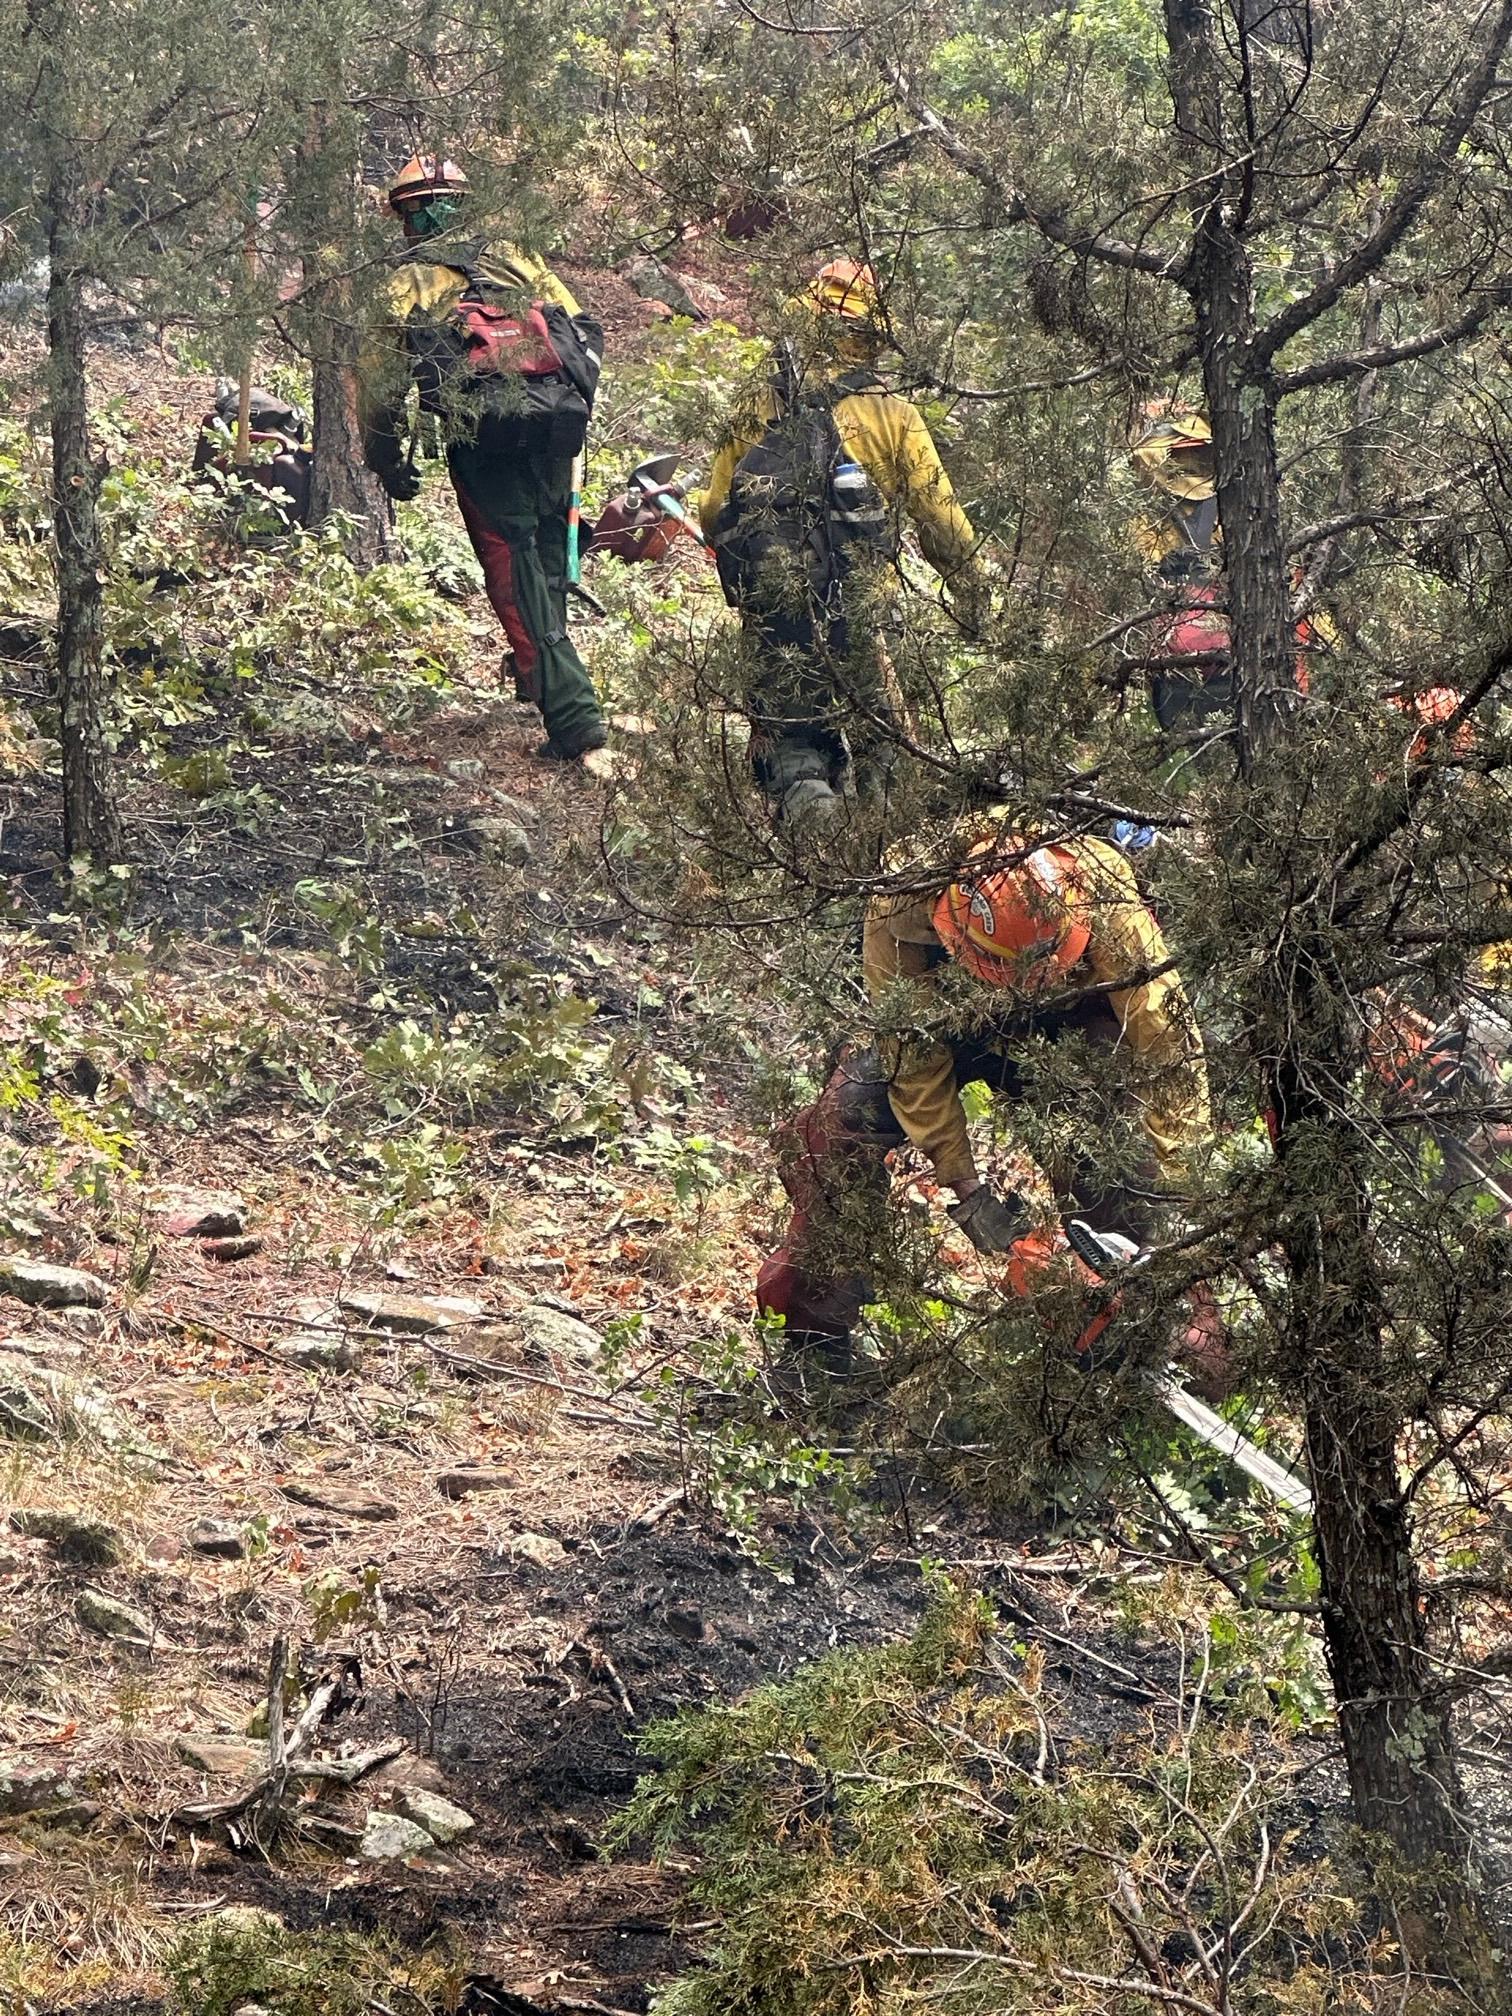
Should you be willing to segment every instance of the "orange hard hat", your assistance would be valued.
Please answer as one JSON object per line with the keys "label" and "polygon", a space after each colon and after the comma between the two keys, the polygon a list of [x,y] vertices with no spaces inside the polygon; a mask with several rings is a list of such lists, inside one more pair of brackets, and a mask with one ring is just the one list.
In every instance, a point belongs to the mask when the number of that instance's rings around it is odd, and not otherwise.
{"label": "orange hard hat", "polygon": [[440,195],[460,196],[467,193],[471,185],[465,172],[452,161],[435,155],[415,154],[402,168],[387,196],[388,207],[396,214],[401,214],[406,206]]}
{"label": "orange hard hat", "polygon": [[[1066,847],[1045,844],[1011,867],[988,869],[976,878],[967,874],[945,886],[933,909],[933,926],[943,945],[957,962],[986,983],[1035,992],[1073,969],[1085,954],[1091,937],[1088,898],[1075,855]],[[1016,842],[988,840],[971,851],[995,859],[1015,847]]]}
{"label": "orange hard hat", "polygon": [[880,307],[880,293],[874,269],[868,264],[845,258],[828,262],[819,268],[805,293],[806,304],[817,314],[836,316],[844,320],[871,324],[877,320]]}

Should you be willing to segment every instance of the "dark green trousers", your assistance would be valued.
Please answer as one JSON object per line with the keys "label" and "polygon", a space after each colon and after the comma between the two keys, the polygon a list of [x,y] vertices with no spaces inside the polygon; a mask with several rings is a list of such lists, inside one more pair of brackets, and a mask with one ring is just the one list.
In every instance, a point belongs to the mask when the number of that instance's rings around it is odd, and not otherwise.
{"label": "dark green trousers", "polygon": [[448,466],[466,528],[481,565],[489,599],[504,628],[517,662],[520,688],[540,703],[550,742],[569,759],[601,745],[607,740],[603,715],[587,671],[568,635],[566,612],[568,518],[571,489],[571,462],[506,458],[466,443],[448,449]]}

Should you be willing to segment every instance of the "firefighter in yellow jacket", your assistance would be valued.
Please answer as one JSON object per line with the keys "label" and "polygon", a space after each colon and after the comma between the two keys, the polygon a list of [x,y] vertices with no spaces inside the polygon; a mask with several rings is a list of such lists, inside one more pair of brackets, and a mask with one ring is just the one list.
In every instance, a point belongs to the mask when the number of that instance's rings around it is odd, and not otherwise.
{"label": "firefighter in yellow jacket", "polygon": [[844,259],[825,265],[791,308],[796,339],[780,347],[778,370],[766,389],[739,418],[716,457],[700,506],[702,530],[715,549],[727,598],[740,615],[755,663],[749,693],[761,783],[784,820],[832,817],[848,751],[885,746],[893,719],[880,636],[904,518],[912,525],[927,560],[942,577],[961,627],[974,633],[982,618],[984,597],[972,525],[959,504],[923,417],[908,401],[888,391],[874,368],[888,340],[875,276],[869,267]]}
{"label": "firefighter in yellow jacket", "polygon": [[[445,458],[463,521],[483,571],[487,594],[507,637],[514,663],[517,696],[540,705],[548,734],[544,752],[569,760],[591,759],[608,742],[605,721],[590,678],[568,634],[566,612],[569,518],[573,486],[571,454],[549,452],[502,452],[482,436],[449,427]],[[521,299],[555,303],[573,318],[581,312],[569,291],[545,266],[512,244],[461,240],[455,233],[467,200],[468,178],[452,161],[417,155],[403,168],[388,196],[389,207],[402,223],[408,249],[390,280],[382,335],[365,353],[359,372],[365,456],[391,497],[414,496],[421,482],[412,457],[406,458],[399,434],[418,340],[442,321],[478,273],[495,287],[517,290]]]}
{"label": "firefighter in yellow jacket", "polygon": [[[1048,1172],[1065,1213],[1142,1242],[1151,1201],[1184,1188],[1191,1158],[1210,1137],[1211,1121],[1203,1046],[1188,996],[1124,855],[1100,838],[1041,840],[1015,832],[1004,814],[968,820],[953,838],[954,871],[873,896],[865,926],[863,975],[880,1023],[908,1029],[842,1058],[819,1099],[786,1129],[782,1174],[795,1209],[784,1242],[761,1269],[757,1299],[764,1313],[785,1316],[789,1338],[841,1352],[868,1294],[865,1270],[840,1252],[849,1199],[886,1191],[886,1154],[909,1141],[927,1157],[938,1181],[956,1194],[949,1213],[980,1252],[1008,1256],[1010,1278],[1023,1278],[1047,1252],[1018,1196],[1001,1197],[984,1184],[975,1165],[959,1088],[982,1079],[1009,1103],[1024,1094],[1032,1072],[1024,1046],[1073,1034],[1097,1049],[1130,1053],[1131,1092],[1152,1164],[1133,1181],[1109,1178],[1084,1154]],[[953,966],[981,984],[980,1001],[965,1030],[948,1013],[939,980]]]}

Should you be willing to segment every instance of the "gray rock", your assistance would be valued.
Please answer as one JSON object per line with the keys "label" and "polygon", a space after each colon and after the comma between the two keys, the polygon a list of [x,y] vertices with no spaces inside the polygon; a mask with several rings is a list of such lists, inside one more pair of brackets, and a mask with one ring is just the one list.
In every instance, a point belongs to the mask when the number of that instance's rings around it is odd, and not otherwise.
{"label": "gray rock", "polygon": [[417,766],[413,768],[391,768],[364,766],[360,773],[365,783],[378,786],[382,790],[399,794],[417,793],[427,795],[444,791],[447,787],[447,780],[439,774]]}
{"label": "gray rock", "polygon": [[520,1314],[520,1325],[529,1342],[538,1349],[552,1355],[561,1355],[580,1365],[590,1366],[596,1362],[603,1349],[603,1338],[585,1322],[545,1303],[535,1303],[526,1307]]}
{"label": "gray rock", "polygon": [[502,725],[503,718],[499,708],[498,695],[471,693],[464,695],[452,704],[438,709],[427,725],[440,734],[448,732],[464,735],[480,735]]}
{"label": "gray rock", "polygon": [[101,1817],[101,1808],[98,1802],[86,1800],[73,1800],[57,1806],[50,1806],[39,1811],[34,1818],[38,1823],[51,1828],[85,1827],[93,1825]]}
{"label": "gray rock", "polygon": [[174,1747],[180,1759],[194,1768],[214,1777],[246,1777],[266,1763],[266,1745],[226,1736],[185,1734],[176,1737]]}
{"label": "gray rock", "polygon": [[0,1815],[10,1817],[34,1813],[74,1801],[77,1796],[73,1787],[56,1766],[28,1764],[12,1760],[0,1766]]}
{"label": "gray rock", "polygon": [[481,781],[485,774],[485,765],[482,759],[471,757],[453,759],[444,764],[446,775],[456,783],[469,783]]}
{"label": "gray rock", "polygon": [[486,858],[511,866],[522,866],[532,858],[534,851],[533,842],[522,824],[505,816],[483,816],[472,821],[468,831],[480,841],[479,850]]}
{"label": "gray rock", "polygon": [[467,1325],[448,1333],[447,1347],[490,1366],[505,1367],[521,1364],[528,1353],[528,1347],[518,1331],[496,1321],[486,1320],[480,1323]]}
{"label": "gray rock", "polygon": [[20,1507],[10,1513],[9,1524],[16,1532],[45,1540],[61,1558],[77,1564],[92,1567],[108,1567],[118,1564],[125,1550],[118,1530],[106,1522],[63,1509]]}
{"label": "gray rock", "polygon": [[79,1269],[57,1266],[11,1257],[0,1259],[0,1293],[8,1294],[33,1306],[62,1309],[81,1305],[96,1308],[103,1306],[108,1294],[107,1284],[98,1277]]}
{"label": "gray rock", "polygon": [[675,315],[684,316],[700,322],[708,320],[708,316],[692,298],[683,282],[671,271],[650,255],[643,255],[631,261],[623,270],[624,277],[642,298],[663,303]]}
{"label": "gray rock", "polygon": [[71,1435],[85,1435],[113,1445],[124,1439],[124,1425],[106,1395],[99,1389],[52,1369],[0,1365],[0,1433],[27,1440],[49,1439],[58,1440]]}
{"label": "gray rock", "polygon": [[431,1849],[435,1844],[432,1836],[425,1828],[395,1812],[375,1810],[368,1814],[358,1852],[362,1858],[375,1861],[404,1860]]}
{"label": "gray rock", "polygon": [[538,822],[538,813],[523,801],[502,790],[494,789],[489,792],[489,797],[505,817],[528,829],[533,828]]}
{"label": "gray rock", "polygon": [[341,1312],[374,1328],[398,1334],[423,1334],[436,1330],[444,1330],[479,1318],[483,1312],[482,1304],[469,1298],[451,1297],[426,1298],[390,1295],[378,1291],[354,1290],[341,1295],[339,1305]]}
{"label": "gray rock", "polygon": [[406,1750],[377,1767],[367,1781],[374,1788],[385,1788],[395,1791],[404,1787],[416,1787],[440,1793],[446,1784],[442,1772],[432,1759],[419,1756],[412,1751]]}
{"label": "gray rock", "polygon": [[[41,1360],[61,1359],[66,1362],[76,1361],[83,1356],[82,1346],[50,1327],[46,1330],[0,1339],[0,1358],[19,1358]],[[54,1312],[53,1321],[73,1328],[68,1319],[75,1316],[98,1317],[100,1312],[80,1310]],[[21,1368],[15,1364],[2,1367],[6,1373],[18,1373]]]}
{"label": "gray rock", "polygon": [[68,1232],[68,1222],[62,1214],[41,1198],[33,1198],[23,1205],[15,1204],[8,1206],[7,1218],[12,1231],[19,1237],[38,1242],[47,1239],[62,1239]]}
{"label": "gray rock", "polygon": [[201,1554],[217,1558],[240,1559],[247,1553],[244,1529],[233,1521],[205,1517],[194,1521],[187,1530],[186,1538],[191,1549]]}
{"label": "gray rock", "polygon": [[279,1487],[285,1496],[299,1504],[363,1521],[380,1522],[398,1518],[398,1508],[393,1502],[362,1490],[316,1479],[288,1481]]}
{"label": "gray rock", "polygon": [[44,1401],[27,1385],[12,1376],[0,1377],[0,1434],[16,1440],[35,1441],[48,1439],[55,1434],[55,1425],[50,1411]]}
{"label": "gray rock", "polygon": [[516,1536],[509,1547],[513,1558],[529,1562],[538,1567],[547,1568],[559,1565],[566,1559],[566,1550],[560,1541],[550,1536],[526,1531]]}
{"label": "gray rock", "polygon": [[170,1236],[208,1239],[234,1237],[245,1232],[248,1215],[245,1202],[238,1193],[168,1189],[158,1195],[148,1208],[162,1221],[162,1230]]}
{"label": "gray rock", "polygon": [[459,1806],[435,1792],[409,1785],[400,1791],[397,1802],[399,1811],[409,1820],[422,1828],[436,1843],[445,1844],[459,1839],[472,1831],[477,1824],[475,1818]]}
{"label": "gray rock", "polygon": [[146,1645],[152,1639],[152,1628],[149,1618],[133,1607],[100,1591],[84,1590],[78,1597],[74,1608],[81,1623],[103,1636],[120,1641]]}
{"label": "gray rock", "polygon": [[350,1371],[359,1363],[360,1352],[356,1338],[340,1332],[311,1330],[296,1332],[275,1341],[272,1347],[278,1356],[303,1369],[315,1371]]}
{"label": "gray rock", "polygon": [[88,1306],[71,1306],[55,1312],[57,1319],[69,1331],[83,1337],[97,1337],[103,1333],[107,1319],[102,1309]]}
{"label": "gray rock", "polygon": [[262,1250],[264,1242],[261,1234],[253,1233],[241,1235],[209,1238],[202,1241],[200,1250],[208,1257],[222,1264],[234,1263],[254,1256]]}
{"label": "gray rock", "polygon": [[518,1480],[516,1473],[504,1468],[485,1466],[459,1466],[439,1474],[436,1481],[439,1492],[448,1499],[458,1499],[471,1494],[511,1490],[517,1486]]}

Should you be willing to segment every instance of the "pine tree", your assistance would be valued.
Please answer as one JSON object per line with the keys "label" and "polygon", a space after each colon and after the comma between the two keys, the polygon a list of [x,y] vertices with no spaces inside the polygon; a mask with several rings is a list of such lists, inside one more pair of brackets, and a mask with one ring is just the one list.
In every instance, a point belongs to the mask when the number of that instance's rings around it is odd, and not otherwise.
{"label": "pine tree", "polygon": [[88,372],[91,329],[100,307],[186,316],[218,264],[225,192],[258,134],[257,108],[239,96],[234,25],[187,4],[78,7],[45,0],[39,6],[5,8],[0,21],[12,59],[0,97],[10,139],[4,159],[5,202],[23,246],[44,253],[48,261],[46,402],[52,440],[58,692],[63,752],[64,851],[102,863],[118,859],[124,842],[112,773],[109,668],[104,659],[103,597],[107,569],[98,506],[106,464],[92,445]]}

